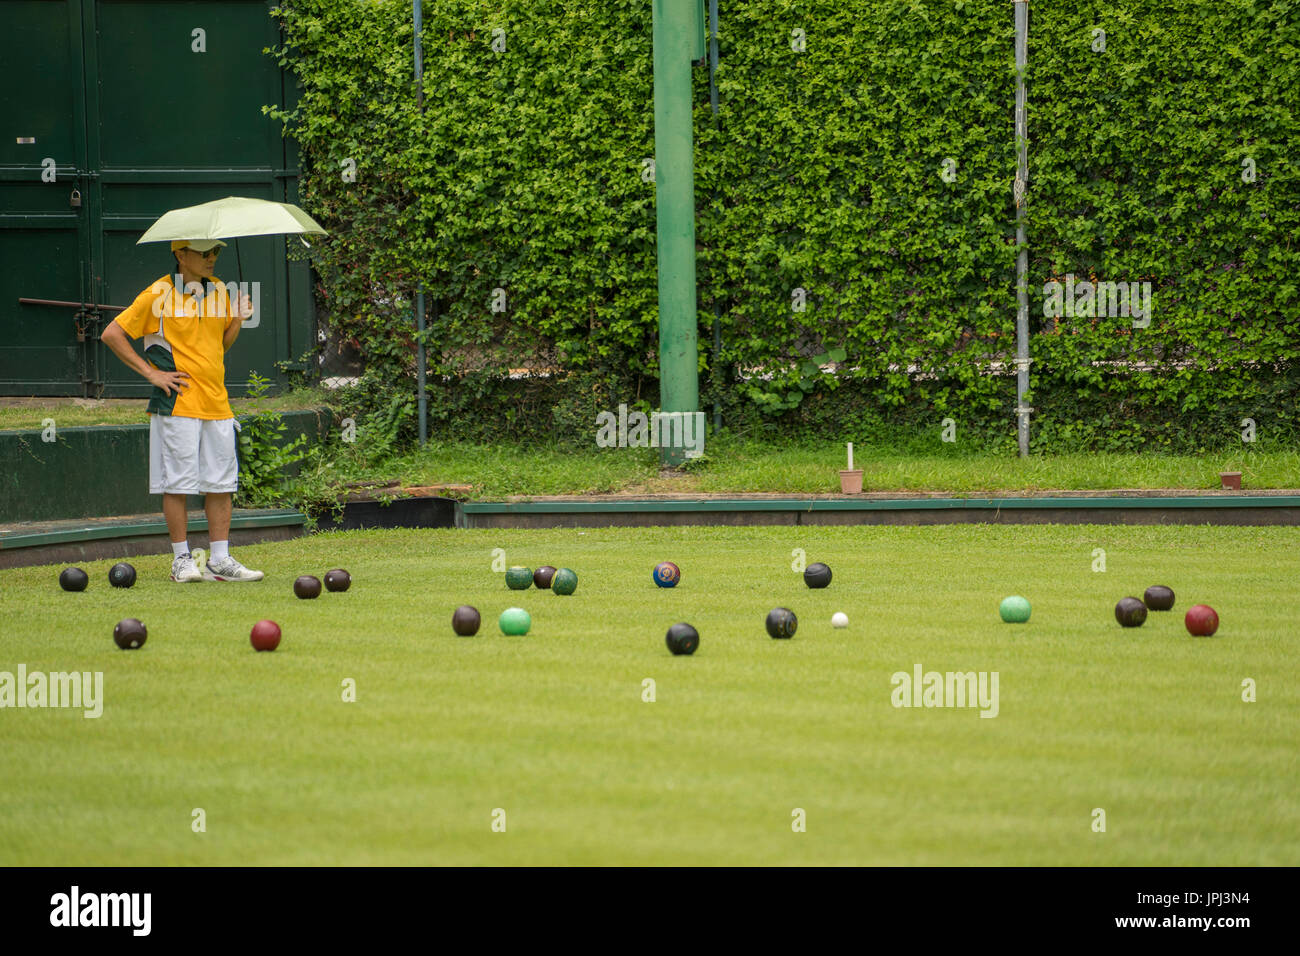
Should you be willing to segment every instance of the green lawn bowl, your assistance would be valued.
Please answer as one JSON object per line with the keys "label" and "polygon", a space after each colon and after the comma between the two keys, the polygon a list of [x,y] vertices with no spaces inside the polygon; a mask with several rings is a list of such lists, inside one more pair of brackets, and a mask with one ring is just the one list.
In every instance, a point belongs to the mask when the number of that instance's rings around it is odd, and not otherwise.
{"label": "green lawn bowl", "polygon": [[530,568],[518,566],[508,568],[505,574],[507,586],[513,590],[524,590],[530,588],[533,584],[533,572]]}
{"label": "green lawn bowl", "polygon": [[1025,623],[1030,619],[1031,607],[1027,599],[1020,596],[1008,596],[1001,601],[999,612],[1002,620],[1007,623]]}
{"label": "green lawn bowl", "polygon": [[506,609],[499,617],[499,627],[503,634],[510,636],[520,636],[525,635],[529,632],[531,625],[531,615],[524,609],[515,607]]}
{"label": "green lawn bowl", "polygon": [[559,568],[551,580],[551,590],[555,593],[561,595],[570,595],[574,593],[578,584],[578,577],[573,570],[566,568]]}

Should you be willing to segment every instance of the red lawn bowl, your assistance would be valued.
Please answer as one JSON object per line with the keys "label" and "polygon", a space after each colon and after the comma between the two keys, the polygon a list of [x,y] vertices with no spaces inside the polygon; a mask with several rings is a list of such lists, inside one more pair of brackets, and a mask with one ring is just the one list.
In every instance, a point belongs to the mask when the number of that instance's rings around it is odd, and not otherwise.
{"label": "red lawn bowl", "polygon": [[1185,625],[1189,633],[1194,636],[1211,636],[1216,633],[1219,626],[1219,617],[1214,609],[1206,605],[1193,605],[1187,612],[1185,616]]}
{"label": "red lawn bowl", "polygon": [[275,622],[268,620],[262,620],[255,624],[250,635],[250,641],[256,651],[274,651],[278,646],[281,639],[281,629]]}

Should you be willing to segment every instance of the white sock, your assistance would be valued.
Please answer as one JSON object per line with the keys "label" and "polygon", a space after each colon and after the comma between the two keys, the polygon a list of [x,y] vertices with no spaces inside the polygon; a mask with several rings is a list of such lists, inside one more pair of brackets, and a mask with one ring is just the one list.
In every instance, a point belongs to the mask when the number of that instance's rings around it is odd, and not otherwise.
{"label": "white sock", "polygon": [[190,551],[187,539],[180,542],[172,542],[174,558],[186,553]]}
{"label": "white sock", "polygon": [[225,559],[229,554],[229,540],[221,541],[210,541],[210,553],[209,557],[211,561],[219,561]]}

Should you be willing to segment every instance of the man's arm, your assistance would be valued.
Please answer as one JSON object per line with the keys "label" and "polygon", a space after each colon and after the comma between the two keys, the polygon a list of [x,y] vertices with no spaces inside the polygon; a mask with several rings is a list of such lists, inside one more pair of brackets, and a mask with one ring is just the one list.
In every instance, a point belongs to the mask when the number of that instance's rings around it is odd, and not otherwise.
{"label": "man's arm", "polygon": [[139,374],[152,384],[162,389],[169,396],[174,391],[178,394],[189,386],[189,374],[183,371],[167,372],[156,369],[137,353],[131,345],[130,337],[115,320],[106,326],[101,335],[101,340],[131,369]]}
{"label": "man's arm", "polygon": [[225,330],[223,337],[223,345],[225,352],[231,348],[238,336],[244,319],[251,318],[253,312],[250,298],[247,294],[241,293],[239,306],[234,309],[235,314]]}

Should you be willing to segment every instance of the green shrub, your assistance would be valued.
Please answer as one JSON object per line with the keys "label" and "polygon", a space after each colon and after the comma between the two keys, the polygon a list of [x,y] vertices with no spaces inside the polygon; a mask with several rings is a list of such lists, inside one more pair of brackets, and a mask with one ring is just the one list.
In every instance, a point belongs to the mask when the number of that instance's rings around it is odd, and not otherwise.
{"label": "green shrub", "polygon": [[[415,291],[427,292],[430,426],[446,438],[570,436],[597,402],[656,402],[658,353],[654,186],[641,173],[654,148],[650,0],[578,5],[552,0],[454,0],[424,7],[425,113],[415,105],[410,4],[404,0],[286,0],[272,12],[284,22],[285,47],[270,51],[302,78],[302,97],[293,113],[278,113],[302,149],[301,201],[332,233],[314,249],[323,321],[333,336],[358,342],[374,380],[413,390]],[[987,372],[1016,352],[1013,5],[905,0],[738,0],[721,12],[718,121],[709,108],[707,70],[694,69],[701,399],[738,432],[839,434],[856,427],[898,436],[924,435],[952,416],[972,442],[1015,448],[1014,378]],[[1186,0],[1044,0],[1033,5],[1028,83],[1031,374],[1034,448],[1197,448],[1235,440],[1226,425],[1251,417],[1269,441],[1294,441],[1300,355],[1300,110],[1300,10],[1291,0],[1209,3]],[[1043,285],[1062,276],[1152,283],[1154,318],[1145,330],[1123,317],[1043,315]],[[844,357],[833,375],[807,366],[839,349]],[[387,422],[396,414],[379,391],[366,407]],[[722,349],[712,351],[713,306],[721,313]],[[546,379],[511,378],[517,368],[553,369]],[[493,50],[494,28],[504,29],[505,53]],[[792,49],[792,30],[805,31],[806,49]],[[355,183],[340,175],[346,161],[356,162]]]}
{"label": "green shrub", "polygon": [[239,418],[238,446],[239,452],[239,482],[236,502],[242,507],[260,507],[284,503],[290,499],[293,485],[289,472],[306,457],[306,437],[301,435],[291,441],[287,440],[288,427],[279,413],[262,407],[270,386],[270,380],[253,372],[250,377],[247,396],[250,400],[251,412]]}

